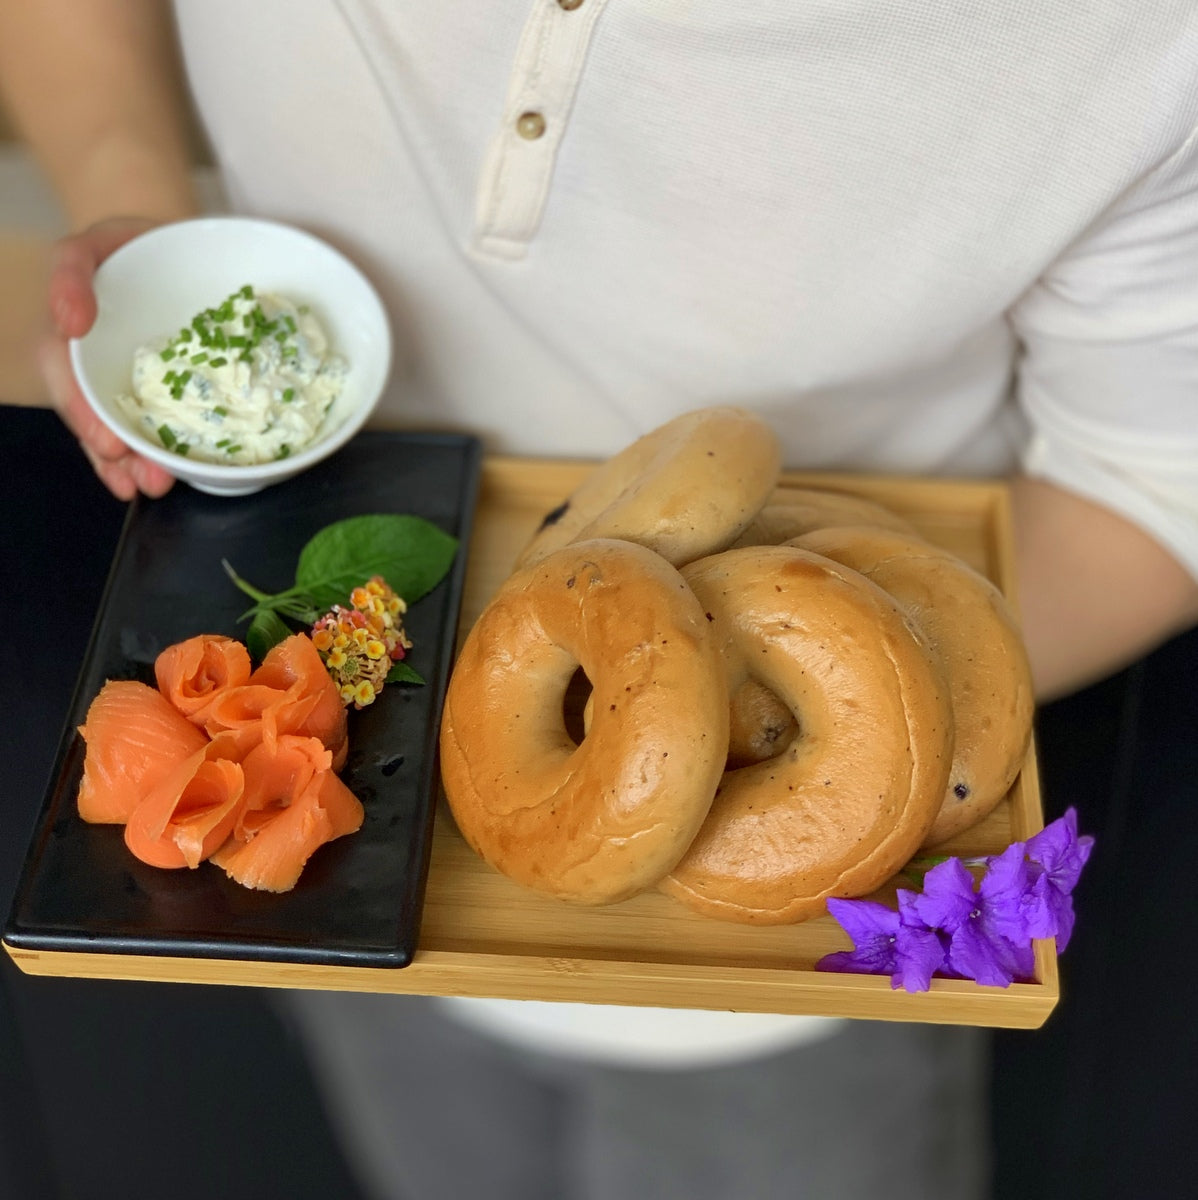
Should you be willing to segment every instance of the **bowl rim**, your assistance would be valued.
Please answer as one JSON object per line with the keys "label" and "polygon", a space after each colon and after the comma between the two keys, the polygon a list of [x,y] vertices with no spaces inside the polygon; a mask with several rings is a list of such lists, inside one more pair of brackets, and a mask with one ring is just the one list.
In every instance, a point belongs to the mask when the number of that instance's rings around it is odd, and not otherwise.
{"label": "bowl rim", "polygon": [[329,434],[288,457],[261,463],[230,464],[188,459],[154,443],[111,411],[91,385],[83,364],[83,345],[91,331],[68,340],[68,352],[75,383],[93,413],[106,427],[135,453],[164,467],[175,478],[227,485],[254,477],[267,480],[280,480],[298,473],[336,452],[360,430],[378,405],[391,373],[393,346],[389,318],[377,289],[362,269],[339,248],[307,230],[280,220],[231,214],[215,214],[157,224],[122,245],[97,266],[94,276],[99,277],[111,263],[127,256],[126,251],[144,251],[147,242],[172,234],[180,228],[213,227],[265,228],[310,245],[315,250],[333,257],[361,286],[368,303],[376,315],[380,334],[380,376],[383,381],[375,398],[359,405]]}

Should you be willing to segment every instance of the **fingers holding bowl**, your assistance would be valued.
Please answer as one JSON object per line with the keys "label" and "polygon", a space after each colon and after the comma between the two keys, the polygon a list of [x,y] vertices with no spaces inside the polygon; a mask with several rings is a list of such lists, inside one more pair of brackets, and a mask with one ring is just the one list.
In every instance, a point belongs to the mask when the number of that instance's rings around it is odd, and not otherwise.
{"label": "fingers holding bowl", "polygon": [[128,500],[140,491],[150,496],[160,496],[172,487],[174,479],[165,469],[135,453],[116,433],[100,420],[78,386],[69,358],[68,340],[84,336],[95,322],[98,309],[92,282],[97,268],[113,252],[157,223],[147,219],[122,218],[104,222],[58,241],[53,254],[48,285],[50,329],[38,345],[37,362],[54,408],[76,438],[100,480],[117,499]]}

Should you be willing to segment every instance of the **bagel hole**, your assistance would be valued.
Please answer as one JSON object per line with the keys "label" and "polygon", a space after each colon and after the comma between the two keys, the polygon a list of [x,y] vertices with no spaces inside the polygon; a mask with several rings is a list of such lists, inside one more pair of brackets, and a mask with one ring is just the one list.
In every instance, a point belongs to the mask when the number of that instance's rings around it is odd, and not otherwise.
{"label": "bagel hole", "polygon": [[729,748],[726,765],[729,770],[750,766],[774,758],[786,751],[801,732],[799,721],[786,703],[772,690],[756,680],[750,678],[735,692],[731,701]]}
{"label": "bagel hole", "polygon": [[566,688],[563,698],[562,716],[567,734],[576,745],[580,745],[584,740],[586,735],[586,723],[585,710],[592,691],[592,685],[584,670],[580,667],[575,671]]}

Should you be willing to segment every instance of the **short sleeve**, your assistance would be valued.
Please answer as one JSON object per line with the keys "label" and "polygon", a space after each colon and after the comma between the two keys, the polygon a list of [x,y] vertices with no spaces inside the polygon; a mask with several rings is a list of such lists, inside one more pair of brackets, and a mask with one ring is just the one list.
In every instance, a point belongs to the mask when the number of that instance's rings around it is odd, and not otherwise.
{"label": "short sleeve", "polygon": [[1018,399],[1031,427],[1023,458],[1023,470],[1107,506],[1148,531],[1198,578],[1198,129],[1175,153],[1127,192],[1041,276],[1010,313],[1023,348],[1018,377]]}

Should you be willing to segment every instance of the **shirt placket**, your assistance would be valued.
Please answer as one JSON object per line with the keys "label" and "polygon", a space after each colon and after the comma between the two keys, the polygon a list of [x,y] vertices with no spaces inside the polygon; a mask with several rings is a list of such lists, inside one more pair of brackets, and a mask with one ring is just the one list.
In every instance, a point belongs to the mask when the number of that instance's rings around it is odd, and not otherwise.
{"label": "shirt placket", "polygon": [[492,139],[482,167],[477,193],[474,246],[480,254],[507,259],[522,258],[539,227],[551,184],[554,167],[580,81],[595,25],[608,0],[536,0],[518,45],[500,124]]}

